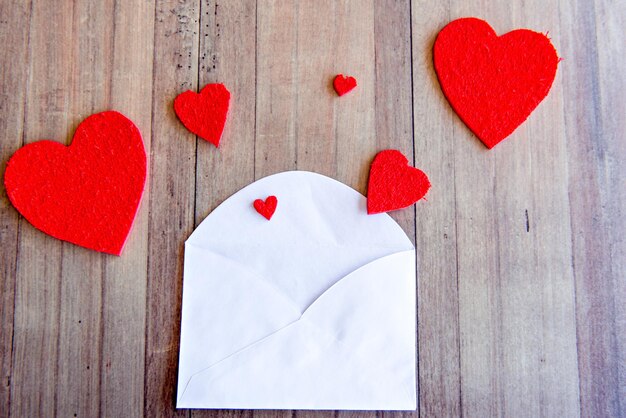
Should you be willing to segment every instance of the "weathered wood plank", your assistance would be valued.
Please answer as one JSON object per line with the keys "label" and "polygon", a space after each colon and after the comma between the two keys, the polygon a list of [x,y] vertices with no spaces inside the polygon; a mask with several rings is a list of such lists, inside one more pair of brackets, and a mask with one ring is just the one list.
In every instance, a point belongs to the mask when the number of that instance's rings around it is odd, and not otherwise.
{"label": "weathered wood plank", "polygon": [[624,182],[626,175],[626,99],[623,94],[626,90],[626,79],[622,71],[626,64],[626,46],[623,40],[626,23],[626,9],[623,3],[607,0],[595,2],[596,32],[598,60],[602,131],[605,141],[608,173],[603,187],[607,224],[610,240],[610,263],[611,279],[609,283],[609,297],[607,304],[613,306],[611,329],[607,333],[615,335],[610,356],[613,363],[606,371],[610,370],[614,374],[616,383],[614,387],[615,395],[611,394],[608,398],[612,406],[611,412],[618,416],[626,414],[626,240],[624,236],[626,229],[626,189]]}
{"label": "weathered wood plank", "polygon": [[[12,372],[14,304],[19,228],[19,219],[17,211],[12,207],[6,195],[3,176],[7,160],[23,143],[24,117],[28,68],[29,34],[31,7],[30,2],[9,1],[0,3],[0,37],[6,45],[0,49],[0,62],[2,66],[2,74],[0,78],[0,107],[1,116],[0,121],[0,136],[2,143],[0,150],[0,244],[3,248],[0,252],[0,417],[8,417],[10,410],[10,392]],[[11,65],[2,65],[10,61]]]}
{"label": "weathered wood plank", "polygon": [[297,44],[298,28],[298,3],[275,0],[264,0],[257,3],[256,48],[257,63],[256,78],[256,124],[254,169],[256,180],[271,174],[296,169],[296,156],[297,144],[296,137],[297,117],[296,113],[299,87],[297,71],[299,64]]}
{"label": "weathered wood plank", "polygon": [[[100,383],[100,415],[105,416],[144,416],[144,390],[146,326],[146,294],[148,282],[147,268],[149,204],[150,198],[148,188],[152,171],[149,171],[146,190],[130,236],[121,257],[106,257],[103,263],[102,304],[102,327]],[[152,84],[155,5],[153,1],[134,0],[116,3],[111,17],[113,28],[111,35],[113,46],[111,57],[110,107],[121,112],[131,119],[140,129],[148,157],[150,152],[152,113]]]}
{"label": "weathered wood plank", "polygon": [[198,78],[198,28],[200,5],[194,1],[157,1],[155,5],[154,54],[150,190],[149,211],[148,275],[145,362],[145,414],[149,416],[187,416],[186,411],[175,411],[175,406],[182,289],[182,275],[184,242],[194,228],[194,209],[196,142],[195,136],[188,131],[178,122],[173,109],[173,101],[176,95],[188,89],[196,90]]}
{"label": "weathered wood plank", "polygon": [[[507,332],[501,344],[509,349],[506,378],[509,382],[506,414],[554,416],[578,416],[580,412],[578,365],[576,347],[576,326],[574,280],[572,264],[571,229],[569,214],[567,142],[563,123],[555,123],[562,116],[565,97],[561,82],[567,63],[563,62],[557,72],[557,77],[548,96],[520,129],[519,140],[529,145],[516,159],[510,154],[508,166],[518,167],[516,163],[522,155],[529,160],[526,173],[515,171],[515,184],[498,183],[496,193],[500,196],[508,196],[515,206],[497,225],[507,225],[506,241],[500,243],[502,255],[504,245],[512,241],[517,245],[507,248],[510,268],[500,263],[500,268],[506,267],[508,308],[503,317],[507,325]],[[561,51],[561,30],[557,4],[532,0],[500,12],[513,15],[511,29],[525,27],[548,34],[557,51]],[[522,202],[513,192],[515,186],[525,184],[527,194]],[[532,234],[530,247],[518,236]],[[511,256],[512,252],[532,254],[527,257]],[[520,375],[525,379],[526,388],[521,388],[519,383]],[[528,399],[539,406],[529,408]],[[532,268],[519,266],[527,262]]]}
{"label": "weathered wood plank", "polygon": [[[61,261],[60,290],[57,373],[57,395],[55,409],[60,416],[92,416],[99,414],[101,390],[100,382],[102,327],[102,310],[103,260],[108,256],[70,244],[64,243]],[[68,123],[69,135],[73,135],[76,126],[89,115],[107,109],[110,101],[111,63],[109,57],[113,48],[112,36],[113,22],[111,18],[113,7],[104,3],[97,4],[82,1],[75,2],[72,12],[72,37],[68,44],[55,44],[59,50],[67,49],[71,52],[70,61],[71,77],[63,88],[69,102]],[[35,82],[46,82],[40,79]],[[58,392],[66,395],[58,396]]]}
{"label": "weathered wood plank", "polygon": [[[375,127],[377,151],[385,149],[396,149],[402,152],[412,164],[421,167],[421,155],[414,155],[414,142],[422,139],[413,137],[413,113],[412,92],[411,27],[411,8],[410,1],[389,1],[375,1],[374,17],[375,21],[374,39],[375,43]],[[415,217],[421,216],[421,205],[427,202],[422,201],[414,208],[391,212],[390,214],[399,224],[415,244]],[[406,418],[419,416],[419,403],[418,410],[405,412],[385,411],[380,414],[383,418]],[[424,249],[417,247],[416,252],[419,266]],[[418,280],[421,280],[420,270],[418,270]],[[353,412],[354,417],[361,416]]]}
{"label": "weathered wood plank", "polygon": [[[457,269],[457,246],[455,176],[455,149],[457,142],[454,137],[454,131],[462,126],[450,109],[439,87],[432,63],[432,46],[437,32],[451,19],[446,5],[441,3],[433,4],[427,1],[413,1],[411,6],[412,20],[413,104],[415,155],[416,164],[428,174],[432,185],[426,201],[420,202],[416,208],[416,246],[420,255],[418,291],[418,332],[420,416],[460,416],[460,376]],[[466,141],[465,146],[476,146],[472,141]]]}
{"label": "weathered wood plank", "polygon": [[[19,246],[16,277],[13,358],[10,416],[37,416],[46,411],[55,411],[58,404],[64,402],[63,395],[59,396],[58,375],[60,323],[63,302],[61,298],[64,249],[71,246],[42,233],[23,220],[20,226]],[[28,143],[45,138],[55,139],[66,144],[71,139],[72,129],[68,114],[70,107],[70,95],[68,90],[72,73],[72,49],[64,46],[72,44],[72,23],[73,3],[54,4],[33,2],[31,15],[29,51],[30,57],[28,88],[25,113],[24,142]],[[89,322],[88,327],[95,325]]]}
{"label": "weathered wood plank", "polygon": [[569,160],[569,193],[573,249],[573,262],[576,287],[578,360],[580,377],[581,414],[586,417],[599,416],[623,416],[626,409],[626,374],[625,367],[626,347],[624,327],[626,312],[626,287],[624,283],[625,252],[623,235],[626,228],[624,217],[626,194],[624,188],[626,149],[624,141],[624,80],[623,76],[624,58],[623,30],[624,20],[623,5],[620,12],[618,4],[610,1],[594,3],[579,1],[575,2],[560,2],[561,38],[563,65],[567,70],[562,72],[565,101],[563,119],[567,136],[567,148]]}
{"label": "weathered wood plank", "polygon": [[296,76],[297,90],[295,103],[296,169],[315,172],[335,178],[337,174],[337,142],[335,120],[335,106],[337,98],[332,91],[332,78],[339,72],[348,72],[348,70],[337,70],[335,62],[337,46],[332,43],[336,40],[335,14],[336,2],[328,0],[316,2],[299,2],[296,12]]}

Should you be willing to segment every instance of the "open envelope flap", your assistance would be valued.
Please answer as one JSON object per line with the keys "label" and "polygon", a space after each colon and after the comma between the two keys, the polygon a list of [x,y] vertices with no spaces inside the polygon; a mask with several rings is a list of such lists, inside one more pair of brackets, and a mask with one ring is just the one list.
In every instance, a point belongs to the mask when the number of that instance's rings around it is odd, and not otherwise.
{"label": "open envelope flap", "polygon": [[311,409],[414,410],[416,406],[415,377],[415,257],[413,251],[405,251],[375,260],[351,273],[332,286],[305,311],[301,318],[270,335],[192,376],[177,406],[194,408]]}
{"label": "open envelope flap", "polygon": [[[367,215],[365,197],[353,189],[337,181],[316,173],[300,171],[293,171],[276,174],[257,181],[236,193],[215,209],[198,227],[186,242],[229,259],[252,271],[278,289],[296,304],[303,311],[330,286],[355,269],[383,256],[415,248],[397,223],[386,214]],[[252,205],[253,200],[275,194],[278,199],[278,206],[272,220],[268,221],[257,213]]]}

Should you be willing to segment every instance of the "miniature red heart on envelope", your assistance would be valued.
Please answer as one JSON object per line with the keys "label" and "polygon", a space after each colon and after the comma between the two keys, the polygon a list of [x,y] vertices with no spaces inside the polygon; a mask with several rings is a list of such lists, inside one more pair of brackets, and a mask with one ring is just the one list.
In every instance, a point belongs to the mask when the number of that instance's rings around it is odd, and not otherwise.
{"label": "miniature red heart on envelope", "polygon": [[367,201],[367,214],[375,214],[405,208],[423,198],[430,188],[430,183],[425,173],[416,168],[408,166],[408,160],[403,154],[396,150],[386,150],[378,153],[372,163],[369,175]]}
{"label": "miniature red heart on envelope", "polygon": [[229,107],[230,93],[223,84],[208,84],[203,88],[199,94],[189,90],[177,96],[174,102],[174,106],[175,112],[185,127],[194,134],[212,143],[218,148],[226,120]]}
{"label": "miniature red heart on envelope", "polygon": [[261,199],[256,199],[253,204],[256,211],[268,220],[272,220],[271,219],[277,207],[278,202],[276,196],[268,196],[264,201]]}
{"label": "miniature red heart on envelope", "polygon": [[18,150],[7,163],[4,180],[9,199],[16,208],[32,225],[53,237],[101,252],[119,255],[126,241],[136,214],[144,189],[147,166],[146,155],[140,132],[133,122],[118,112],[108,111],[87,117],[77,128],[70,146],[47,140],[31,143]]}
{"label": "miniature red heart on envelope", "polygon": [[349,92],[357,86],[356,78],[349,76],[345,76],[342,74],[338,74],[334,79],[333,84],[335,91],[340,97]]}
{"label": "miniature red heart on envelope", "polygon": [[525,29],[520,29],[498,36],[488,23],[476,18],[463,18],[450,22],[438,35],[433,49],[434,66],[444,94],[455,111],[464,122],[489,149],[493,147],[508,136],[529,117],[531,113],[547,95],[554,80],[559,60],[556,50],[546,35]]}

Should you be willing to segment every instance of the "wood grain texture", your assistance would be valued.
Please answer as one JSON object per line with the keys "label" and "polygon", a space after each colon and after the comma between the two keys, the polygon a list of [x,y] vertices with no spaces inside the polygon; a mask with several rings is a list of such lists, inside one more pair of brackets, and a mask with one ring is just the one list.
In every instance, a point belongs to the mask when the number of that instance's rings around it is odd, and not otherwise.
{"label": "wood grain texture", "polygon": [[156,0],[155,9],[152,114],[159,117],[153,117],[151,131],[150,188],[147,271],[148,283],[146,301],[145,386],[144,403],[146,416],[187,416],[185,411],[175,411],[176,380],[180,327],[180,314],[182,291],[183,243],[194,228],[196,138],[177,121],[172,104],[175,96],[188,89],[196,90],[198,82],[198,28],[200,4],[192,1],[173,2]]}
{"label": "wood grain texture", "polygon": [[[3,185],[3,175],[7,160],[23,143],[25,102],[27,82],[27,72],[23,70],[28,66],[29,25],[31,17],[31,2],[3,2],[0,6],[0,38],[8,45],[0,50],[0,63],[13,62],[13,66],[4,66],[0,78],[0,137],[2,141],[0,148],[0,179]],[[0,417],[8,417],[10,412],[10,396],[12,373],[12,367],[15,289],[19,240],[19,218],[17,213],[11,206],[3,186],[0,193],[0,244],[3,248],[0,252],[0,398]]]}
{"label": "wood grain texture", "polygon": [[562,56],[571,63],[563,73],[564,96],[570,99],[565,101],[564,123],[567,137],[567,151],[569,167],[569,191],[574,275],[576,294],[577,340],[580,385],[580,403],[582,416],[623,416],[626,412],[626,335],[624,331],[626,312],[626,299],[624,235],[626,224],[624,217],[626,189],[624,185],[626,148],[624,139],[625,123],[624,77],[619,68],[624,66],[624,43],[616,40],[623,37],[625,8],[612,1],[600,1],[596,4],[582,1],[560,3],[562,28]]}
{"label": "wood grain texture", "polygon": [[[60,271],[57,277],[48,281],[59,283],[58,305],[56,383],[54,403],[50,409],[63,416],[92,416],[98,414],[100,405],[101,387],[100,371],[102,366],[102,328],[103,284],[106,279],[103,274],[103,263],[106,256],[66,243],[61,243]],[[88,1],[76,1],[68,11],[71,22],[69,26],[70,36],[66,41],[49,44],[54,54],[65,58],[64,63],[68,71],[67,85],[71,89],[61,89],[58,94],[66,100],[68,110],[65,119],[67,134],[66,144],[70,143],[75,128],[87,115],[108,109],[110,100],[111,62],[107,57],[112,53],[112,8],[106,3],[94,4]],[[46,26],[34,26],[33,31],[41,32],[42,40],[45,39]],[[70,393],[74,396],[58,396],[58,393]],[[66,42],[76,39],[69,49]],[[46,110],[43,106],[41,111],[44,118]],[[48,18],[44,12],[40,18]],[[80,341],[89,341],[81,345]]]}
{"label": "wood grain texture", "polygon": [[[62,308],[61,295],[64,253],[64,243],[43,235],[22,219],[18,246],[14,309],[13,359],[9,415],[14,416],[36,416],[46,411],[55,411],[60,393],[66,393],[62,385],[58,393],[59,341],[62,333],[60,322]],[[23,70],[29,77],[25,101],[24,143],[30,143],[38,139],[54,138],[63,143],[68,143],[71,130],[68,112],[70,107],[71,83],[71,48],[61,48],[60,45],[71,45],[73,5],[69,2],[63,4],[39,3],[33,2],[31,11],[29,41],[29,61]],[[99,319],[98,315],[90,315],[84,326],[90,330],[97,326]],[[49,20],[56,21],[55,25],[48,26]],[[89,343],[98,346],[98,340]],[[98,363],[98,355],[93,360]],[[98,266],[86,266],[90,269]]]}
{"label": "wood grain texture", "polygon": [[[148,229],[150,193],[148,184],[131,235],[124,249],[124,257],[106,257],[103,264],[101,345],[102,363],[100,367],[101,391],[99,414],[103,416],[141,416],[144,412],[144,391],[146,328],[146,297],[149,278],[147,274]],[[110,17],[113,30],[111,34],[112,49],[111,53],[112,67],[110,90],[110,107],[128,116],[140,128],[148,156],[151,150],[151,138],[153,90],[154,1],[119,1],[114,4],[113,13]]]}
{"label": "wood grain texture", "polygon": [[[411,15],[411,5],[409,1],[386,1],[374,1],[375,83],[375,126],[377,151],[387,149],[398,149],[415,165],[422,167],[425,162],[415,151],[413,140],[413,89],[409,88],[412,84]],[[417,248],[417,273],[418,287],[423,279],[422,257],[425,253],[416,237],[415,228],[416,208],[410,208],[389,213],[401,226]],[[417,412],[406,412],[384,411],[371,416],[383,418],[405,418],[417,416]],[[361,417],[361,413],[346,413],[346,417]],[[419,367],[418,365],[416,390],[419,396]],[[416,332],[416,352],[419,356],[417,337]],[[418,312],[421,306],[418,298]],[[420,211],[419,216],[424,216]]]}
{"label": "wood grain texture", "polygon": [[[149,157],[148,187],[123,257],[103,255],[53,239],[35,229],[15,212],[1,188],[0,204],[0,417],[47,416],[325,417],[548,416],[618,417],[626,414],[626,186],[624,6],[613,0],[483,2],[479,0],[439,2],[427,0],[307,1],[261,0],[223,3],[215,0],[88,1],[8,0],[0,4],[0,170],[21,145],[45,138],[68,144],[78,123],[92,113],[115,108],[130,117],[140,128]],[[433,185],[427,200],[392,215],[416,244],[418,259],[418,410],[414,412],[292,411],[188,411],[175,409],[182,286],[183,243],[194,228],[223,200],[255,179],[286,170],[310,170],[334,177],[365,194],[369,164],[378,150],[396,148],[428,174]],[[549,34],[563,60],[549,96],[510,138],[489,152],[462,123],[443,97],[432,64],[432,46],[437,32],[452,19],[464,16],[484,17],[500,34],[522,26]],[[177,94],[213,82],[224,82],[232,93],[231,107],[220,149],[188,132],[175,117],[171,103]],[[351,94],[337,98],[330,83],[337,72],[355,76],[359,85]]]}
{"label": "wood grain texture", "polygon": [[[433,68],[431,51],[436,34],[450,19],[449,9],[442,4],[423,1],[413,1],[411,6],[413,112],[414,141],[416,165],[426,172],[433,186],[427,195],[428,203],[416,208],[416,246],[419,250],[420,266],[418,288],[419,414],[425,416],[461,416],[459,332],[458,248],[457,244],[455,172],[455,148],[457,141],[452,141],[453,127],[459,125],[441,92]],[[478,251],[474,265],[484,266],[484,256]]]}

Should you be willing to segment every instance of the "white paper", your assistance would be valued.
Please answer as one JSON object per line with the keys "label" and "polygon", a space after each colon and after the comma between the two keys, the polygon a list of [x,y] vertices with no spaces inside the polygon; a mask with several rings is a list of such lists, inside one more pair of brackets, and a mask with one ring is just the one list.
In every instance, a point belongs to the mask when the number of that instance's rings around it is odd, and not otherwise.
{"label": "white paper", "polygon": [[[416,409],[415,306],[415,258],[413,245],[398,225],[387,214],[367,215],[365,197],[342,183],[315,173],[295,171],[269,176],[248,186],[226,200],[203,221],[186,242],[177,404],[177,408],[412,410]],[[254,210],[253,200],[277,195],[279,206],[269,222]]]}

